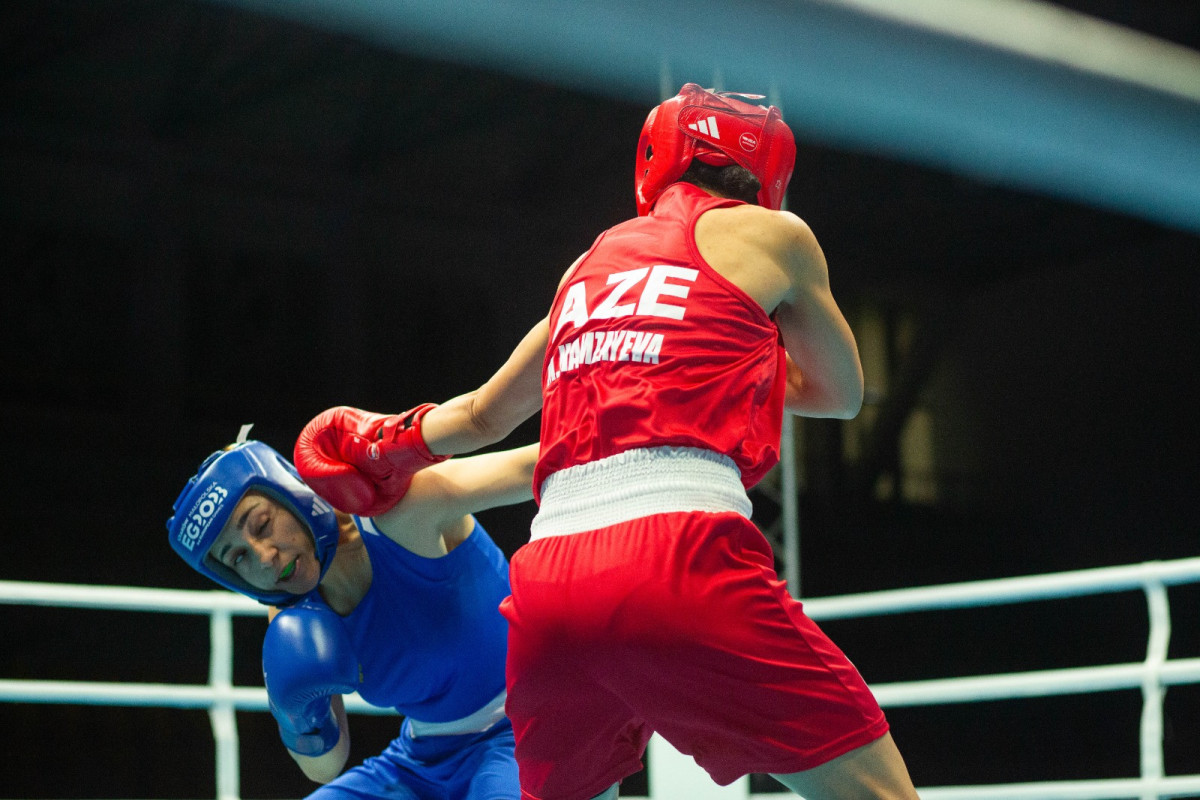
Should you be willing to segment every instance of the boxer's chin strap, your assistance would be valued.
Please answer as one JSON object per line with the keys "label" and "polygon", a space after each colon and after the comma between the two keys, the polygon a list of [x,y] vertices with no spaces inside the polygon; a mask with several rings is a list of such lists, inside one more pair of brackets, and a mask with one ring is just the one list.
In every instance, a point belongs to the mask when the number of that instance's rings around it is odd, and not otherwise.
{"label": "boxer's chin strap", "polygon": [[245,424],[240,427],[235,443],[240,444],[246,442],[250,431],[255,423],[248,423],[250,424]]}

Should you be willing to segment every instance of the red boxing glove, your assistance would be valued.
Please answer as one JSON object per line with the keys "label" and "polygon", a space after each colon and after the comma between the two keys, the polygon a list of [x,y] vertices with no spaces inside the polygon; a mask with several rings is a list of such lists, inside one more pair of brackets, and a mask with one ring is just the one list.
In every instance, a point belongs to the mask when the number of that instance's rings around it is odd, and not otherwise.
{"label": "red boxing glove", "polygon": [[374,516],[390,509],[405,495],[414,474],[424,468],[448,459],[430,452],[420,433],[420,421],[436,404],[424,404],[399,415],[377,414],[346,406],[327,409],[309,422],[298,437],[294,451],[295,466],[303,479],[313,490],[340,510],[360,516]]}

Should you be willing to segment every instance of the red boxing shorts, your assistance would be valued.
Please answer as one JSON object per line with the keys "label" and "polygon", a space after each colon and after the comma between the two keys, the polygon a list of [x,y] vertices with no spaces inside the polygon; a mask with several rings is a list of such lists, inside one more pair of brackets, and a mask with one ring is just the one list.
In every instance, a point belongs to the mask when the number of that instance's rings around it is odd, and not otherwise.
{"label": "red boxing shorts", "polygon": [[680,512],[656,514],[586,532],[540,537],[521,548],[511,561],[512,594],[500,607],[510,624],[506,710],[514,726],[523,799],[530,800],[588,800],[642,767],[641,758],[651,732],[658,732],[677,749],[692,756],[722,786],[750,772],[785,774],[807,770],[875,740],[889,730],[883,713],[853,664],[805,614],[776,575],[770,545],[751,522],[738,513]]}

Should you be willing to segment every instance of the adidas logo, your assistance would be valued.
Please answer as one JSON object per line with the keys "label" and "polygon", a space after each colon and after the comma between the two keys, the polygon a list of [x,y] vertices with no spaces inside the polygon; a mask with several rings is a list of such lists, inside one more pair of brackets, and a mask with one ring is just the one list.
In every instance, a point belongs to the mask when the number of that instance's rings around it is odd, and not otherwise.
{"label": "adidas logo", "polygon": [[697,122],[688,124],[688,128],[696,131],[703,135],[716,140],[720,139],[717,123],[717,118],[714,116],[710,116],[706,119],[702,119]]}
{"label": "adidas logo", "polygon": [[332,508],[319,497],[314,495],[313,498],[311,515],[315,517],[332,511]]}

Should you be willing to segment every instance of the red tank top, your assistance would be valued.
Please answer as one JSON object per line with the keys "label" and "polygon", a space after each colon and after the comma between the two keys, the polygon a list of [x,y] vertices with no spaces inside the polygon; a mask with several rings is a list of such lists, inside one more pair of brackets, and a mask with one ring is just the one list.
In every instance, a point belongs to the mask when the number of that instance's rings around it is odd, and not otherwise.
{"label": "red tank top", "polygon": [[638,448],[670,445],[703,448],[730,456],[741,471],[742,485],[752,487],[778,462],[785,387],[785,359],[781,336],[770,318],[752,298],[709,266],[700,255],[694,239],[695,221],[708,210],[740,203],[716,197],[683,182],[663,191],[650,215],[619,224],[601,235],[557,293],[549,314],[550,338],[543,364],[543,400],[540,455],[534,478],[535,493],[552,472]]}

